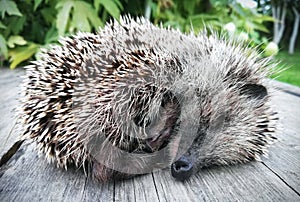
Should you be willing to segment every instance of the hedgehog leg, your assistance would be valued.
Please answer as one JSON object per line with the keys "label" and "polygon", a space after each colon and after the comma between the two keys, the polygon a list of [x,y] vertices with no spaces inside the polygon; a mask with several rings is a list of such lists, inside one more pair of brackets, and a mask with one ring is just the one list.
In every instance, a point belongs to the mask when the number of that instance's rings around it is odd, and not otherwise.
{"label": "hedgehog leg", "polygon": [[94,161],[92,170],[94,179],[98,180],[102,182],[107,182],[111,180],[114,180],[127,179],[131,178],[135,176],[134,174],[128,174],[119,172],[109,168],[104,165],[103,165],[99,163],[95,162]]}

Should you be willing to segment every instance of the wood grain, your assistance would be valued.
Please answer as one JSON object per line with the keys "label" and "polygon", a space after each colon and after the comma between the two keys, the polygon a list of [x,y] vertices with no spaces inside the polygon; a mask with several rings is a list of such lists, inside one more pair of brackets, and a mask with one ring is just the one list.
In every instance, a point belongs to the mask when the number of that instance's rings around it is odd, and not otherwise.
{"label": "wood grain", "polygon": [[[300,139],[300,89],[290,85],[286,84],[282,85],[279,81],[276,85],[281,87],[281,89],[286,91],[281,91],[274,92],[273,98],[272,100],[273,108],[277,110],[279,119],[278,127],[276,135],[279,139],[277,143],[270,148],[269,155],[269,159],[263,159],[266,166],[279,176],[284,182],[290,186],[300,195]],[[299,92],[299,96],[295,95]],[[287,92],[293,92],[291,93],[285,93]]]}
{"label": "wood grain", "polygon": [[17,99],[18,97],[19,85],[22,80],[20,76],[24,74],[24,71],[18,70],[13,71],[8,69],[0,69],[0,141],[0,160],[14,144],[16,141],[18,134],[12,130],[16,129],[15,128],[16,116],[15,109],[18,103]]}

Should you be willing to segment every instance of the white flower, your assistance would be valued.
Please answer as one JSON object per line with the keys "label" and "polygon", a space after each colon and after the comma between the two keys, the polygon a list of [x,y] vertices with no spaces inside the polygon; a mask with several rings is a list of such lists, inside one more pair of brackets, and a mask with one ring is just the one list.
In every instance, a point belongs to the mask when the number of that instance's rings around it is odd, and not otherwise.
{"label": "white flower", "polygon": [[231,34],[233,34],[235,32],[236,28],[235,24],[232,22],[228,22],[230,23],[225,24],[223,28]]}
{"label": "white flower", "polygon": [[277,54],[279,50],[278,45],[274,42],[269,42],[264,51],[265,51],[265,55],[268,56],[272,56]]}
{"label": "white flower", "polygon": [[238,0],[236,1],[242,5],[242,7],[253,9],[257,7],[257,2],[253,0]]}
{"label": "white flower", "polygon": [[249,35],[245,32],[241,32],[238,37],[239,40],[244,41],[248,41],[249,37]]}

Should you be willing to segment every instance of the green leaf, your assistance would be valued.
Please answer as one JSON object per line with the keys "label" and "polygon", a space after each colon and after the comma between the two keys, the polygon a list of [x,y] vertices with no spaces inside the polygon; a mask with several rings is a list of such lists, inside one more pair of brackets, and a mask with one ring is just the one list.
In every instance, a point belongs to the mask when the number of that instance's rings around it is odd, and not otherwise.
{"label": "green leaf", "polygon": [[253,23],[253,28],[256,30],[263,31],[261,32],[269,33],[269,31],[263,24],[257,23]]}
{"label": "green leaf", "polygon": [[120,6],[120,3],[116,3],[116,1],[110,0],[112,1],[101,0],[97,1],[106,9],[104,10],[107,10],[110,15],[115,18],[118,19],[120,15],[120,10],[118,6],[119,4]]}
{"label": "green leaf", "polygon": [[94,0],[94,6],[97,12],[99,11],[99,6],[100,8],[101,2],[103,0]]}
{"label": "green leaf", "polygon": [[76,28],[81,31],[91,31],[91,25],[96,28],[97,28],[103,24],[97,14],[97,13],[91,5],[83,1],[76,1],[74,4],[73,17],[72,22],[72,26]]}
{"label": "green leaf", "polygon": [[255,21],[259,23],[263,23],[261,22],[266,21],[274,22],[275,20],[273,17],[265,15],[260,15],[262,14],[258,15],[253,17],[253,21]]}
{"label": "green leaf", "polygon": [[123,8],[122,3],[118,0],[113,0],[118,7],[122,10],[123,10]]}
{"label": "green leaf", "polygon": [[31,27],[30,36],[27,36],[27,39],[31,41],[35,41],[36,43],[40,43],[40,44],[44,42],[45,32],[46,32],[45,28],[42,24],[35,20],[34,22],[33,20]]}
{"label": "green leaf", "polygon": [[36,10],[40,4],[41,4],[43,0],[34,0],[34,11],[36,11]]}
{"label": "green leaf", "polygon": [[[62,35],[66,32],[67,28],[71,33],[74,29],[82,31],[91,31],[91,27],[93,27],[98,28],[98,27],[103,25],[103,24],[97,14],[96,10],[90,4],[83,1],[75,1],[68,0],[60,2],[59,2],[56,7],[58,9],[58,13],[57,17],[56,26],[58,30],[59,35]],[[72,16],[72,18],[70,21],[70,16]],[[68,29],[68,25],[70,26]]]}
{"label": "green leaf", "polygon": [[7,27],[5,31],[5,36],[14,35],[19,35],[19,33],[23,30],[24,24],[25,26],[26,16],[24,15],[20,17],[15,16],[9,17],[9,21]]}
{"label": "green leaf", "polygon": [[74,8],[72,21],[72,25],[76,28],[81,31],[91,31],[91,28],[88,20],[88,16],[89,12],[93,12],[93,10],[91,6],[87,3],[80,1],[76,1],[78,2],[74,3]]}
{"label": "green leaf", "polygon": [[73,8],[73,1],[61,1],[57,4],[56,8],[58,11],[56,23],[56,27],[57,27],[59,35],[63,35],[65,33],[66,29],[70,14],[72,6]]}
{"label": "green leaf", "polygon": [[56,42],[58,39],[58,32],[55,26],[52,26],[47,32],[45,38],[44,43],[47,44],[54,42]]}
{"label": "green leaf", "polygon": [[12,26],[11,26],[13,34],[17,35],[18,34],[22,31],[26,21],[26,16],[21,16],[23,17],[14,17],[14,22],[10,25],[14,25]]}
{"label": "green leaf", "polygon": [[1,21],[0,23],[0,28],[2,29],[6,29],[6,27]]}
{"label": "green leaf", "polygon": [[6,45],[6,41],[4,37],[2,37],[4,36],[0,34],[0,56],[3,55],[6,60],[8,56],[8,50]]}
{"label": "green leaf", "polygon": [[0,3],[0,11],[2,15],[2,19],[3,17],[4,19],[5,13],[9,13],[7,14],[10,15],[22,16],[22,15],[17,7],[16,3],[10,0],[1,0]]}
{"label": "green leaf", "polygon": [[27,44],[27,41],[25,40],[24,39],[22,36],[17,35],[15,36],[10,36],[7,42],[8,47],[10,48],[14,48],[16,44],[17,45],[23,45]]}
{"label": "green leaf", "polygon": [[44,21],[48,24],[51,25],[56,22],[56,19],[57,15],[56,10],[50,7],[45,7],[47,8],[42,8],[38,11],[40,12],[42,16]]}
{"label": "green leaf", "polygon": [[95,10],[91,7],[90,13],[89,11],[87,14],[87,16],[91,24],[94,28],[99,29],[100,26],[103,26],[103,23]]}
{"label": "green leaf", "polygon": [[195,12],[194,11],[195,7],[197,2],[195,1],[183,1],[183,6],[190,16],[191,15]]}
{"label": "green leaf", "polygon": [[228,4],[228,0],[210,0],[210,1],[213,5],[214,6],[219,6],[224,7]]}
{"label": "green leaf", "polygon": [[39,45],[34,43],[30,43],[26,46],[18,47],[10,51],[9,52],[10,59],[11,65],[10,63],[10,68],[13,69],[19,64],[24,61],[28,60],[30,58],[36,53],[39,48]]}

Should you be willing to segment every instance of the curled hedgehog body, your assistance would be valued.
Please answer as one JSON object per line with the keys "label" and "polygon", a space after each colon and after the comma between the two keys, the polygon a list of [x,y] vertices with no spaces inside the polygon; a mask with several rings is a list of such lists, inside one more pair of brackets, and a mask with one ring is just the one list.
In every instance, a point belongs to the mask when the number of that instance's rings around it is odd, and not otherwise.
{"label": "curled hedgehog body", "polygon": [[34,141],[49,161],[53,161],[60,167],[67,167],[70,162],[80,167],[86,163],[92,166],[92,172],[97,179],[103,181],[146,173],[169,166],[173,177],[180,180],[185,180],[202,168],[214,165],[226,165],[247,162],[254,159],[265,153],[268,146],[275,139],[272,135],[275,122],[274,113],[268,105],[269,95],[263,80],[273,67],[267,59],[261,59],[255,51],[220,38],[213,34],[209,36],[204,33],[186,35],[172,29],[166,29],[155,26],[141,17],[134,20],[129,17],[124,17],[118,22],[108,23],[98,34],[82,33],[61,40],[61,46],[55,46],[43,53],[41,59],[26,67],[26,74],[22,92],[21,120],[23,128],[22,138]]}

